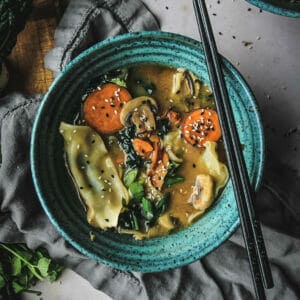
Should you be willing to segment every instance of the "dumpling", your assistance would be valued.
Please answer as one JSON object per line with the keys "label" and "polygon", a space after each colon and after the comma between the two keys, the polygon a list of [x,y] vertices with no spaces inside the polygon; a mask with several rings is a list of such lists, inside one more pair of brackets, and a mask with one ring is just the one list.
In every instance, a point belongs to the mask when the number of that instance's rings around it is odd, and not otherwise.
{"label": "dumpling", "polygon": [[[216,152],[217,142],[211,142],[207,141],[204,145],[205,145],[205,149],[199,156],[198,162],[201,166],[204,174],[208,175],[212,177],[214,182],[214,192],[208,204],[207,202],[204,210],[199,206],[200,210],[191,214],[188,219],[188,222],[191,223],[197,218],[204,213],[207,208],[213,203],[213,201],[217,196],[219,192],[226,184],[229,178],[229,174],[226,165],[219,161],[217,151]],[[201,174],[200,176],[206,176]]]}
{"label": "dumpling", "polygon": [[216,142],[211,142],[207,141],[204,145],[205,146],[205,150],[200,154],[199,159],[199,164],[200,164],[206,169],[205,173],[210,175],[213,177],[215,185],[215,196],[217,196],[220,190],[221,189],[225,186],[228,180],[229,176],[228,170],[225,164],[219,161],[218,156],[218,154],[216,150],[217,144]]}
{"label": "dumpling", "polygon": [[126,188],[123,184],[113,163],[110,157],[102,139],[94,130],[87,126],[77,126],[61,122],[60,127],[60,132],[64,139],[64,145],[67,156],[68,165],[75,181],[79,189],[82,198],[87,208],[87,220],[92,226],[104,229],[117,226],[119,215],[123,206],[123,200],[128,204],[129,198],[129,194]]}

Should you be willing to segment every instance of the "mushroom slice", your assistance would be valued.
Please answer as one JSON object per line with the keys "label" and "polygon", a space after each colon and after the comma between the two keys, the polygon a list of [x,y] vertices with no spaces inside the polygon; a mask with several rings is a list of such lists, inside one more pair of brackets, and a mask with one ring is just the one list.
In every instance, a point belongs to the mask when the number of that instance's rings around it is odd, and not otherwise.
{"label": "mushroom slice", "polygon": [[178,68],[174,74],[173,77],[172,93],[175,94],[179,93],[180,91],[181,85],[184,79],[185,79],[185,75],[186,69],[182,68]]}
{"label": "mushroom slice", "polygon": [[131,100],[125,104],[120,114],[120,118],[121,122],[124,126],[128,126],[135,125],[137,129],[137,135],[145,132],[150,132],[156,129],[155,117],[153,112],[157,110],[158,108],[156,101],[152,98],[147,96],[142,96]]}
{"label": "mushroom slice", "polygon": [[172,93],[175,94],[179,93],[182,83],[185,81],[189,89],[190,93],[191,96],[196,97],[198,96],[200,92],[201,84],[200,80],[191,72],[183,68],[178,68],[174,74],[173,77]]}
{"label": "mushroom slice", "polygon": [[214,183],[213,182],[213,178],[209,175],[205,174],[201,174],[196,177],[195,185],[193,189],[192,193],[188,201],[192,203],[195,209],[202,211],[205,211],[212,203],[214,199],[213,190]]}

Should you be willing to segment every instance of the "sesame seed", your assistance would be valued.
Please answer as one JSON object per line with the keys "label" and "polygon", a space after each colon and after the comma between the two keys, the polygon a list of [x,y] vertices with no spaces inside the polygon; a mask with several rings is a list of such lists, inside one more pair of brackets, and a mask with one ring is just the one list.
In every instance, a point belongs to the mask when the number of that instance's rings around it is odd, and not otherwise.
{"label": "sesame seed", "polygon": [[110,101],[108,99],[104,99],[104,101],[108,103]]}
{"label": "sesame seed", "polygon": [[104,197],[104,195],[102,195],[99,197],[103,199]]}
{"label": "sesame seed", "polygon": [[80,144],[77,144],[77,149],[80,149]]}
{"label": "sesame seed", "polygon": [[92,110],[96,110],[96,107],[94,106],[92,106]]}
{"label": "sesame seed", "polygon": [[78,131],[75,129],[74,128],[73,133],[76,133]]}

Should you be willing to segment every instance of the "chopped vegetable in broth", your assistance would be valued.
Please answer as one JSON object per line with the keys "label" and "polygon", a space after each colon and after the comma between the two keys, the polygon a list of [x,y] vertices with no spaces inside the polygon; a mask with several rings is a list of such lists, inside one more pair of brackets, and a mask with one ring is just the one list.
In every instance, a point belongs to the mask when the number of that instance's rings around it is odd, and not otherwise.
{"label": "chopped vegetable in broth", "polygon": [[64,139],[68,167],[81,198],[87,209],[87,220],[92,226],[105,230],[109,228],[121,234],[131,234],[137,239],[150,238],[165,235],[185,227],[198,219],[214,202],[227,182],[229,177],[226,164],[220,160],[224,158],[221,130],[211,91],[208,86],[188,70],[181,68],[177,69],[159,65],[141,65],[127,69],[117,70],[100,76],[93,81],[84,96],[80,118],[75,125],[61,123],[60,131]]}

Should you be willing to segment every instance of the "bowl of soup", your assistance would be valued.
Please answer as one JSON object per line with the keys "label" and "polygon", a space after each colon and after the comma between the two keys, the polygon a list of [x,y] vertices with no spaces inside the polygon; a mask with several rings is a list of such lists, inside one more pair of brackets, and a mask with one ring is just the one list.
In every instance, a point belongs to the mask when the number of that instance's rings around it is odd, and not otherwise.
{"label": "bowl of soup", "polygon": [[298,0],[246,0],[250,3],[264,10],[280,15],[291,17],[300,17],[300,1]]}
{"label": "bowl of soup", "polygon": [[[65,239],[79,251],[93,259],[119,269],[146,272],[156,272],[185,265],[199,259],[223,243],[240,224],[227,165],[219,119],[209,81],[201,43],[177,34],[162,32],[141,32],[116,36],[93,46],[74,59],[55,80],[42,101],[33,127],[31,145],[31,166],[35,188],[42,206],[51,221]],[[261,180],[264,161],[264,142],[261,122],[256,102],[248,86],[239,73],[227,60],[223,59],[224,73],[244,156],[252,185],[257,190]]]}

